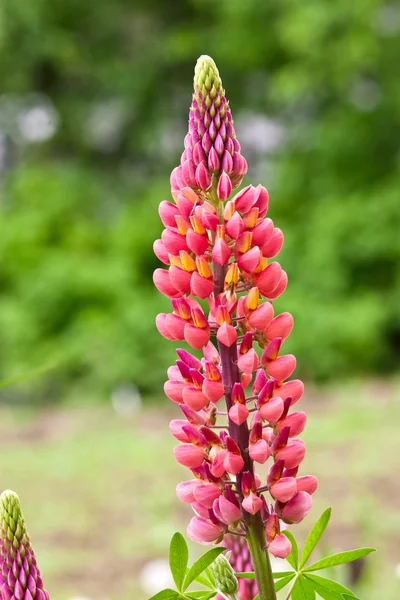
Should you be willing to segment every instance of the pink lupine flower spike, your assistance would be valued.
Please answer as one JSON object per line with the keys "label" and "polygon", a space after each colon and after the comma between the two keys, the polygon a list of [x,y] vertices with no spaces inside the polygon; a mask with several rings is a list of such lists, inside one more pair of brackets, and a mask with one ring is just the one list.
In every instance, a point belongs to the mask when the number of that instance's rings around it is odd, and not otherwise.
{"label": "pink lupine flower spike", "polygon": [[[299,379],[291,379],[296,367],[296,357],[281,351],[293,327],[293,317],[288,313],[274,314],[273,300],[283,293],[287,284],[287,275],[275,258],[283,245],[283,234],[267,216],[270,196],[262,185],[247,185],[232,197],[232,193],[242,182],[247,170],[217,67],[209,56],[201,56],[195,68],[194,91],[189,114],[189,124],[180,164],[171,174],[172,201],[161,201],[159,213],[165,229],[154,245],[155,254],[166,267],[155,270],[154,281],[158,289],[171,300],[171,313],[158,315],[156,325],[162,335],[169,340],[184,340],[195,352],[179,349],[176,364],[169,368],[165,394],[180,406],[182,414],[171,423],[171,432],[179,443],[174,450],[176,460],[191,471],[189,481],[178,484],[177,495],[192,506],[195,514],[188,528],[188,536],[201,543],[218,543],[226,536],[235,536],[247,543],[255,568],[260,600],[275,600],[275,594],[267,550],[276,556],[285,557],[291,552],[290,542],[281,532],[282,524],[298,523],[308,514],[317,485],[315,477],[307,475],[298,477],[298,471],[305,454],[305,443],[298,438],[306,425],[306,414],[291,409],[301,398],[305,387]],[[262,481],[256,470],[258,463],[267,465],[267,477]]]}

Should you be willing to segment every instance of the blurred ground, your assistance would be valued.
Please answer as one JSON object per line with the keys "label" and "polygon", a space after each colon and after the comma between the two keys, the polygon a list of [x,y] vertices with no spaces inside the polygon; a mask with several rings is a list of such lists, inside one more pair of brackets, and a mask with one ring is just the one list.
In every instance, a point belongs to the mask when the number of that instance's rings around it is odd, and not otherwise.
{"label": "blurred ground", "polygon": [[[65,600],[83,596],[91,600],[144,600],[148,597],[140,587],[139,575],[146,563],[156,557],[165,559],[171,534],[177,529],[184,532],[190,511],[175,499],[175,484],[189,474],[172,459],[171,450],[174,444],[168,429],[168,421],[177,411],[163,402],[158,407],[151,405],[134,417],[119,417],[110,406],[93,406],[60,408],[34,413],[21,409],[2,408],[0,414],[0,452],[7,457],[2,462],[2,488],[8,487],[17,491],[21,498],[27,523],[47,586],[54,600]],[[333,517],[324,541],[327,550],[348,549],[357,545],[375,545],[379,552],[368,559],[365,573],[357,591],[362,600],[399,600],[400,582],[398,577],[400,517],[398,508],[400,481],[394,468],[398,447],[398,424],[400,416],[400,382],[341,383],[340,388],[310,389],[301,407],[309,412],[309,422],[304,435],[309,450],[301,473],[314,473],[320,478],[320,485],[312,512],[306,523],[294,529],[300,539],[326,506],[333,506]]]}

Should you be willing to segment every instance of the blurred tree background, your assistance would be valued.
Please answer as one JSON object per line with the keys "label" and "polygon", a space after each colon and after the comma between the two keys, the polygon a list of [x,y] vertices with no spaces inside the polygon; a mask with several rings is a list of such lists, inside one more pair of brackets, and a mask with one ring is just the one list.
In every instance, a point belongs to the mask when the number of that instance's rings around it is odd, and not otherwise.
{"label": "blurred tree background", "polygon": [[171,345],[160,338],[154,326],[155,314],[169,305],[152,287],[151,273],[157,265],[151,246],[161,230],[156,208],[159,200],[169,197],[168,173],[178,162],[183,145],[194,63],[202,52],[212,55],[220,68],[244,153],[251,167],[245,182],[263,182],[271,192],[270,215],[285,232],[286,244],[280,259],[289,276],[290,285],[279,306],[294,313],[297,328],[287,346],[299,356],[299,375],[319,380],[352,374],[385,373],[395,369],[400,358],[400,201],[399,197],[400,81],[398,76],[400,16],[399,6],[386,0],[329,1],[185,0],[170,3],[159,0],[36,0],[3,0],[0,16],[0,166],[1,170],[0,243],[0,377],[8,377],[45,365],[55,366],[43,379],[29,384],[30,397],[58,399],[76,390],[101,398],[122,382],[134,382],[144,394],[157,393],[172,355]]}

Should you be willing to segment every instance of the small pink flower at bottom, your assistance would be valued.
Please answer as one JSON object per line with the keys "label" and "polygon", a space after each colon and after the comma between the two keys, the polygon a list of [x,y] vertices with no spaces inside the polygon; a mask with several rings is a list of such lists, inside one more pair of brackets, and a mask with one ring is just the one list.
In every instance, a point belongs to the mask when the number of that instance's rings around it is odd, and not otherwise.
{"label": "small pink flower at bottom", "polygon": [[204,518],[196,516],[192,518],[189,524],[187,529],[187,533],[190,539],[204,545],[213,543],[217,541],[221,536],[222,530],[219,526]]}

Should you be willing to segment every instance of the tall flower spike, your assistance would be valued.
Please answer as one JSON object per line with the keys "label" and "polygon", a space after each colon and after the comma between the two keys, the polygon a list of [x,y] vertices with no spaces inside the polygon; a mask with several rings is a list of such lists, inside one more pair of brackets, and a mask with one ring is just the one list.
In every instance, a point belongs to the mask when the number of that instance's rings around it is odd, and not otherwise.
{"label": "tall flower spike", "polygon": [[[261,185],[247,185],[230,198],[231,191],[240,184],[247,168],[235,134],[232,117],[217,67],[209,56],[201,56],[196,65],[188,131],[180,164],[171,174],[172,202],[162,201],[159,212],[165,228],[153,249],[165,267],[155,270],[154,285],[171,300],[171,313],[159,315],[156,320],[158,331],[169,340],[184,340],[202,355],[198,358],[181,349],[177,350],[179,359],[169,370],[164,392],[174,402],[178,403],[186,419],[174,419],[171,424],[171,432],[180,444],[173,449],[177,461],[191,471],[187,481],[178,486],[177,493],[184,502],[191,504],[195,514],[188,528],[188,536],[203,544],[218,543],[225,535],[238,534],[253,558],[260,600],[276,600],[266,546],[274,556],[285,557],[290,551],[290,543],[280,532],[280,520],[290,524],[299,522],[308,514],[318,483],[313,476],[298,476],[298,471],[305,454],[305,443],[298,438],[306,425],[306,414],[291,409],[301,398],[305,387],[299,379],[290,379],[297,363],[293,355],[280,352],[294,324],[290,313],[274,314],[273,300],[284,293],[288,277],[274,258],[283,244],[283,234],[267,216],[269,201],[268,191]],[[268,476],[264,486],[256,470],[258,463],[266,464]]]}
{"label": "tall flower spike", "polygon": [[5,490],[0,497],[0,511],[1,533],[0,545],[1,581],[1,600],[50,600],[50,595],[44,588],[39,569],[38,569],[35,556],[29,540],[21,510],[20,502],[16,493],[10,490]]}

